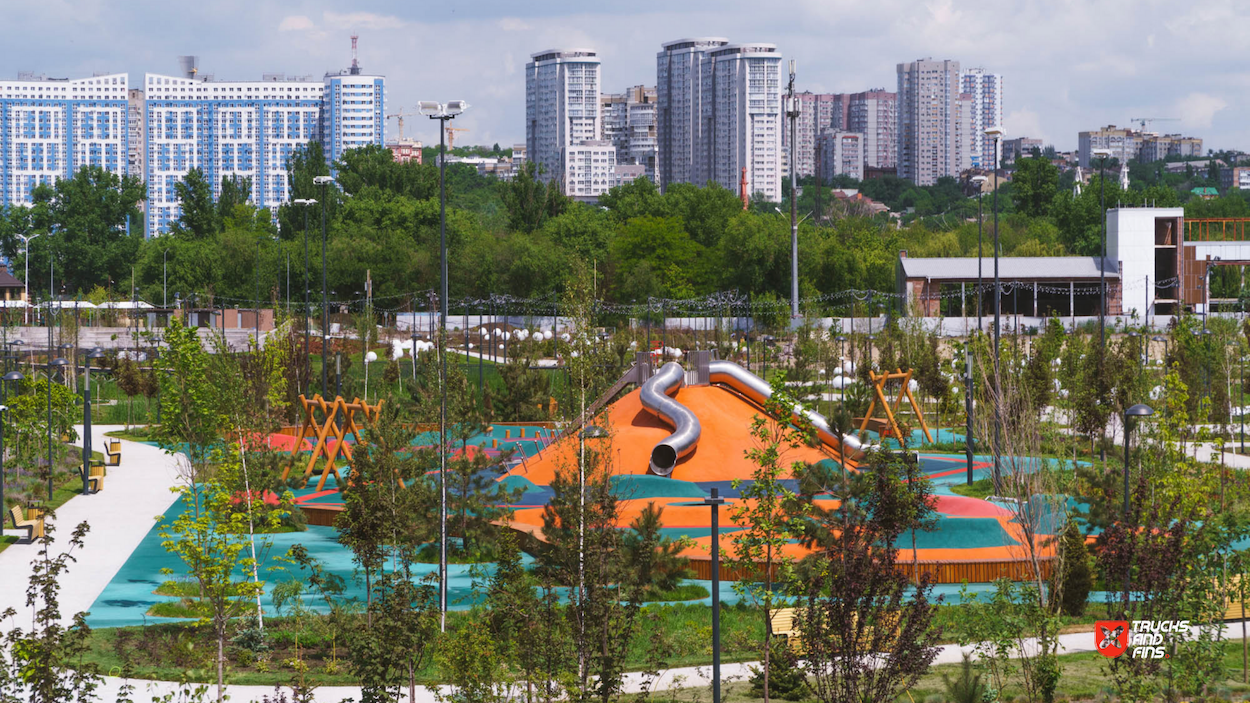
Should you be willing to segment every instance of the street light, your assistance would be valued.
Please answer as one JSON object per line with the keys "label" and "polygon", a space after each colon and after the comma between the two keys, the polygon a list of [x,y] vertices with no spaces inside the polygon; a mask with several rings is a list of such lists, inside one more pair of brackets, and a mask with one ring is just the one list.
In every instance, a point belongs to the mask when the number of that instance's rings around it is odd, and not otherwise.
{"label": "street light", "polygon": [[1125,427],[1125,451],[1123,480],[1124,484],[1124,495],[1123,504],[1124,518],[1127,523],[1130,508],[1129,487],[1129,458],[1131,431],[1130,418],[1151,416],[1154,412],[1152,408],[1143,404],[1136,404],[1126,410],[1124,419]]}
{"label": "street light", "polygon": [[[997,201],[999,181],[999,162],[998,157],[1000,140],[1005,132],[999,127],[995,126],[986,129],[983,134],[994,139],[994,164],[995,186],[992,206],[994,213],[994,290],[995,294],[994,309],[994,337],[993,341],[994,355],[993,361],[996,378],[1000,378],[1000,360],[999,355],[1001,316],[1001,289],[999,265],[1000,243]],[[993,448],[994,470],[993,481],[996,494],[1001,484],[1001,455],[1002,409],[1000,393],[995,393],[994,398],[995,431]]]}
{"label": "street light", "polygon": [[316,176],[313,183],[322,187],[321,211],[322,219],[322,255],[323,291],[322,310],[323,314],[322,327],[322,396],[326,395],[328,383],[328,351],[327,341],[328,321],[326,241],[326,187],[335,181],[331,176]]}
{"label": "street light", "polygon": [[53,368],[62,368],[68,364],[67,360],[62,357],[58,357],[48,362],[47,375],[47,386],[48,390],[47,401],[48,461],[47,492],[50,509],[54,491],[53,482],[54,467],[53,462],[52,390],[53,382],[52,378]]}
{"label": "street light", "polygon": [[90,459],[92,453],[91,406],[91,397],[90,374],[92,360],[102,358],[106,355],[101,347],[94,347],[85,356],[84,412],[84,431],[82,456],[83,460],[82,468],[83,494],[87,494],[89,485]]}
{"label": "street light", "polygon": [[790,212],[791,234],[791,272],[792,276],[791,287],[791,318],[798,318],[798,252],[797,237],[799,223],[797,219],[797,200],[798,196],[796,159],[797,155],[797,119],[800,114],[800,107],[795,93],[796,61],[792,58],[789,62],[789,78],[786,114],[790,123]]}
{"label": "street light", "polygon": [[1151,337],[1151,341],[1155,342],[1159,342],[1163,343],[1165,348],[1163,362],[1164,366],[1166,367],[1166,362],[1168,350],[1168,338],[1161,335],[1156,335]]}
{"label": "street light", "polygon": [[712,486],[710,496],[704,499],[703,504],[711,508],[711,591],[712,613],[713,667],[713,680],[712,703],[720,703],[721,698],[720,693],[720,632],[719,599],[720,566],[719,561],[719,507],[726,501],[718,496],[718,488]]}
{"label": "street light", "polygon": [[1101,255],[1099,267],[1100,271],[1100,300],[1099,319],[1100,343],[1105,349],[1105,314],[1107,305],[1106,294],[1106,268],[1107,246],[1105,188],[1105,168],[1107,159],[1113,154],[1110,149],[1093,149],[1091,153],[1099,158],[1100,188],[1100,208],[1102,213],[1101,222]]}
{"label": "street light", "polygon": [[25,270],[23,283],[24,297],[27,306],[24,310],[24,321],[29,324],[29,307],[30,303],[29,290],[29,241],[44,233],[36,233],[29,235],[14,234],[23,242],[25,250],[24,264]]}
{"label": "street light", "polygon": [[310,313],[310,304],[309,293],[310,279],[309,272],[308,207],[317,204],[316,199],[294,199],[294,204],[301,206],[304,212],[304,290],[304,306],[302,318],[303,322],[305,364],[309,366],[309,379],[311,382],[310,358],[308,325],[308,320]]}
{"label": "street light", "polygon": [[447,507],[446,460],[447,405],[446,396],[447,362],[446,357],[446,323],[448,307],[448,272],[446,238],[446,206],[445,183],[446,150],[445,145],[446,123],[467,110],[469,106],[465,100],[453,100],[444,104],[436,101],[419,101],[419,113],[439,122],[440,239],[440,331],[437,346],[440,362],[440,438],[439,455],[440,459],[439,480],[440,499],[439,578],[440,630],[445,631],[448,593],[447,572]]}
{"label": "street light", "polygon": [[982,262],[983,258],[982,247],[982,233],[983,225],[982,198],[984,185],[989,179],[983,175],[976,175],[970,180],[977,184],[978,220],[978,283],[976,291],[977,295],[978,330],[983,331],[982,299],[983,293],[982,289],[983,283]]}

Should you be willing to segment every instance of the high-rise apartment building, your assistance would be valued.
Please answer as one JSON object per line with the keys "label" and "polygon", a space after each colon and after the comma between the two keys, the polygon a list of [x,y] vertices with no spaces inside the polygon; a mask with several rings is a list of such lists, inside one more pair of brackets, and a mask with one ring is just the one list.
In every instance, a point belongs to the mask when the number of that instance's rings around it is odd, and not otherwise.
{"label": "high-rise apartment building", "polygon": [[663,44],[662,49],[657,55],[657,164],[659,183],[662,191],[670,183],[682,182],[703,184],[695,179],[694,164],[704,159],[705,135],[711,128],[703,116],[702,102],[704,94],[702,87],[704,63],[710,61],[707,51],[728,45],[728,39],[715,37],[681,39]]}
{"label": "high-rise apartment building", "polygon": [[773,43],[727,45],[709,50],[703,69],[701,108],[705,122],[711,128],[705,136],[706,150],[695,163],[694,175],[696,183],[715,181],[727,189],[737,190],[745,167],[747,195],[760,195],[770,201],[781,201],[781,131],[783,127],[781,104],[781,56]]}
{"label": "high-rise apartment building", "polygon": [[865,159],[864,148],[867,141],[864,134],[833,130],[822,133],[817,139],[820,176],[823,181],[828,181],[839,175],[847,176],[863,181]]}
{"label": "high-rise apartment building", "polygon": [[616,149],[616,161],[618,165],[640,165],[644,167],[643,175],[655,182],[657,152],[656,123],[657,94],[655,88],[640,85],[629,88],[625,93],[601,95],[600,101],[602,117],[602,139],[611,142]]}
{"label": "high-rise apartment building", "polygon": [[566,148],[599,140],[602,130],[600,96],[600,61],[593,49],[553,49],[534,53],[526,67],[526,141],[528,158],[536,164],[543,179],[564,184],[566,194],[573,195],[573,191],[568,190],[563,162]]}
{"label": "high-rise apartment building", "polygon": [[897,65],[898,96],[897,175],[919,185],[932,185],[942,176],[958,176],[961,166],[963,150],[956,136],[958,102],[960,94],[960,65],[958,61],[946,60],[937,61],[928,58]]}
{"label": "high-rise apartment building", "polygon": [[385,79],[381,76],[363,74],[353,60],[353,66],[338,73],[327,74],[324,78],[321,111],[320,138],[328,164],[334,164],[348,150],[373,145],[383,146],[385,134]]}
{"label": "high-rise apartment building", "polygon": [[78,79],[59,79],[20,73],[18,80],[0,81],[0,207],[31,204],[31,192],[39,185],[53,185],[85,166],[98,166],[120,177],[128,173],[129,139],[128,116],[128,78],[126,74],[110,74]]}
{"label": "high-rise apartment building", "polygon": [[127,165],[128,173],[135,175],[143,174],[146,161],[146,132],[144,119],[145,109],[144,93],[142,89],[132,88],[127,92],[128,98],[127,127],[128,131],[128,150]]}
{"label": "high-rise apartment building", "polygon": [[841,124],[838,129],[864,135],[863,152],[865,164],[875,168],[895,168],[897,163],[898,133],[898,94],[879,88],[854,94],[846,94],[845,111],[840,114]]}
{"label": "high-rise apartment building", "polygon": [[[833,129],[834,114],[841,112],[842,102],[839,95],[831,94],[815,94],[808,91],[795,95],[799,105],[799,114],[796,120],[797,146],[794,171],[801,177],[810,177],[816,173],[815,157],[819,135]],[[790,127],[787,119],[782,141],[786,156],[790,154],[789,145]]]}
{"label": "high-rise apartment building", "polygon": [[1089,168],[1092,162],[1092,151],[1097,150],[1110,150],[1112,158],[1116,158],[1122,164],[1136,158],[1140,151],[1144,133],[1128,128],[1117,128],[1114,124],[1097,130],[1078,132],[1079,165],[1083,168]]}
{"label": "high-rise apartment building", "polygon": [[[972,96],[971,131],[964,145],[968,152],[966,160],[972,168],[993,169],[995,161],[994,139],[985,135],[985,130],[995,126],[1001,129],[1003,122],[1003,77],[999,74],[987,73],[983,68],[972,68],[962,71],[960,92]],[[1001,152],[999,156],[1001,166]]]}
{"label": "high-rise apartment building", "polygon": [[563,149],[562,160],[564,177],[562,181],[565,195],[578,199],[592,200],[613,188],[616,163],[616,150],[610,141],[602,140],[584,140],[576,144],[567,146]]}
{"label": "high-rise apartment building", "polygon": [[[181,205],[174,187],[194,168],[201,169],[217,197],[223,178],[234,177],[251,179],[251,203],[260,208],[272,208],[288,200],[287,166],[291,156],[325,129],[337,140],[337,158],[344,150],[346,135],[357,131],[326,122],[323,113],[323,84],[310,79],[290,79],[271,75],[257,81],[219,81],[209,77],[201,77],[193,70],[182,77],[147,73],[144,80],[146,139],[145,179],[149,188],[146,213],[148,237],[164,233],[181,215]],[[364,96],[347,98],[341,89],[338,100],[373,100]]]}

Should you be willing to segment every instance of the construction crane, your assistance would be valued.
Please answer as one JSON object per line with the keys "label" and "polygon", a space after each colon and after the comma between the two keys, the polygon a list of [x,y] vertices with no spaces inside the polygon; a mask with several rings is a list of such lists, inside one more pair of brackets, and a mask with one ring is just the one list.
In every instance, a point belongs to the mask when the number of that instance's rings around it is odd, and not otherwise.
{"label": "construction crane", "polygon": [[1131,122],[1140,124],[1141,131],[1145,131],[1148,123],[1157,122],[1173,122],[1180,121],[1179,118],[1168,118],[1147,117],[1143,118],[1131,118]]}
{"label": "construction crane", "polygon": [[446,128],[448,150],[454,148],[454,142],[455,132],[466,132],[470,130],[466,128],[456,128],[448,126]]}
{"label": "construction crane", "polygon": [[387,119],[396,118],[399,131],[399,142],[404,142],[404,118],[412,116],[416,114],[404,112],[402,108],[396,113],[387,115]]}

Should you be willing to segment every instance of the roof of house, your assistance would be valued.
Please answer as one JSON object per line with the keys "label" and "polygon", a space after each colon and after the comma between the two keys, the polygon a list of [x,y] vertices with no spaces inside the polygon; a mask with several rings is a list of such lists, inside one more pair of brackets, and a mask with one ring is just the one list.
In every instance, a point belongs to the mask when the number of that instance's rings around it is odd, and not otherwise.
{"label": "roof of house", "polygon": [[[1000,280],[1071,279],[1084,279],[1099,278],[1104,269],[1108,278],[1119,278],[1117,266],[1109,260],[1102,260],[1098,257],[999,257],[999,276]],[[959,258],[899,258],[906,279],[923,278],[937,280],[975,280],[978,276],[977,257],[963,257]],[[994,261],[992,257],[983,257],[981,261],[981,276],[987,280],[992,280],[994,273]]]}
{"label": "roof of house", "polygon": [[8,272],[7,266],[0,266],[0,289],[15,288],[24,288],[24,283],[16,278]]}

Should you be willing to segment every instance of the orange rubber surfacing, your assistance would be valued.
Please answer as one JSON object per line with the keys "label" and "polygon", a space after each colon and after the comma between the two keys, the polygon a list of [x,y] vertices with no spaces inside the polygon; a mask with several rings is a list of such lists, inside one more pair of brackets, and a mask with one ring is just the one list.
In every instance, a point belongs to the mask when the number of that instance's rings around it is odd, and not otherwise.
{"label": "orange rubber surfacing", "polygon": [[[746,451],[757,445],[750,431],[754,418],[764,414],[762,410],[733,392],[718,386],[685,386],[673,398],[694,412],[701,423],[701,437],[693,452],[679,460],[671,475],[673,479],[691,482],[750,480],[756,467],[746,456]],[[597,421],[615,435],[610,439],[588,439],[592,446],[612,447],[613,474],[647,474],[652,448],[673,431],[671,427],[642,408],[639,390],[635,389],[606,408],[607,419]],[[537,485],[549,485],[559,469],[575,467],[578,448],[577,433],[571,434],[544,450],[541,456],[513,469],[512,473],[526,478]],[[824,460],[838,461],[837,449],[801,447],[786,452],[783,459],[786,463],[798,461],[814,463]],[[792,478],[786,470],[782,478]]]}

